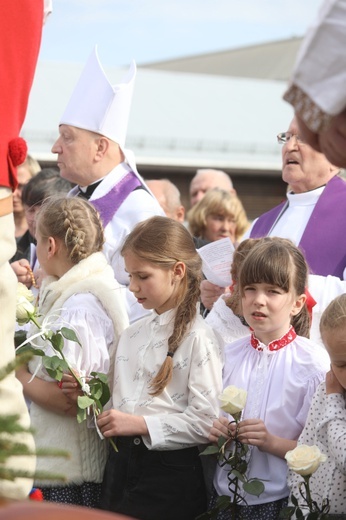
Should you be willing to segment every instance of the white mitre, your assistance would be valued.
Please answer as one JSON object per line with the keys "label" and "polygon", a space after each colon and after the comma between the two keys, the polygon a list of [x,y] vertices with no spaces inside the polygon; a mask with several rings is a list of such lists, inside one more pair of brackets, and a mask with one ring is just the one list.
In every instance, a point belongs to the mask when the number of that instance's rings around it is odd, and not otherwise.
{"label": "white mitre", "polygon": [[118,85],[112,85],[108,79],[98,57],[96,45],[85,66],[59,124],[64,124],[91,131],[102,135],[119,144],[120,148],[124,151],[127,130],[137,66],[133,60],[128,71]]}

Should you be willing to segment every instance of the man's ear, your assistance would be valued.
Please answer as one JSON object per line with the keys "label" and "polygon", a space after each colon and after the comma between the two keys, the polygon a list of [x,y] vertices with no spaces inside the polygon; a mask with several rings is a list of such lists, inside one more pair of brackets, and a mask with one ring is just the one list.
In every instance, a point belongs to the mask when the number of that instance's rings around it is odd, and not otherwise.
{"label": "man's ear", "polygon": [[110,142],[109,144],[109,140],[106,137],[102,136],[101,136],[96,139],[97,148],[96,151],[96,156],[95,154],[96,160],[101,160],[104,156],[109,148]]}

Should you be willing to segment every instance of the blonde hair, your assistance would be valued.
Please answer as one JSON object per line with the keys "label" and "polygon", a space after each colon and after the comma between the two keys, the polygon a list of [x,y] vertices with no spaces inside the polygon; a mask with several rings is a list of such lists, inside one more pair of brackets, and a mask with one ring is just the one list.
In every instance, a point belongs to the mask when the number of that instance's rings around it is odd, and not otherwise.
{"label": "blonde hair", "polygon": [[19,167],[25,167],[28,171],[30,174],[31,178],[35,176],[37,173],[41,171],[41,167],[37,160],[32,157],[29,153],[26,157],[25,161],[21,164],[20,163]]}
{"label": "blonde hair", "polygon": [[65,244],[69,258],[74,265],[80,262],[80,261],[94,253],[102,250],[104,242],[104,236],[103,227],[98,212],[90,203],[83,199],[75,197],[70,198],[62,197],[53,197],[46,200],[42,205],[38,213],[37,228],[44,237],[52,236],[59,239]]}
{"label": "blonde hair", "polygon": [[164,270],[171,270],[177,262],[185,263],[185,274],[176,289],[175,296],[175,306],[176,310],[172,335],[168,338],[168,350],[167,355],[159,371],[150,384],[152,390],[151,395],[155,396],[160,395],[171,379],[173,374],[173,359],[174,354],[186,336],[189,328],[197,313],[197,304],[200,295],[201,269],[201,259],[196,251],[193,240],[187,229],[180,223],[166,217],[155,216],[143,222],[139,223],[127,237],[121,251],[123,256],[128,250],[140,259],[150,263]]}
{"label": "blonde hair", "polygon": [[[240,293],[243,298],[244,294],[244,287],[256,283],[265,283],[279,287],[287,293],[292,291],[298,296],[305,293],[305,289],[307,285],[308,271],[308,266],[302,253],[290,240],[276,237],[266,237],[258,240],[258,242],[247,255],[240,269],[239,279]],[[291,322],[294,327],[297,334],[302,336],[309,337],[310,329],[310,319],[306,305],[304,305],[298,314],[292,317]]]}
{"label": "blonde hair", "polygon": [[227,191],[215,187],[214,189],[208,190],[202,199],[189,210],[187,217],[190,231],[193,236],[203,238],[206,230],[207,221],[207,217],[211,215],[224,215],[234,218],[236,225],[236,231],[235,236],[237,241],[242,236],[249,226],[249,222],[244,208],[238,196]]}
{"label": "blonde hair", "polygon": [[332,330],[336,329],[340,327],[346,327],[346,294],[341,294],[341,295],[332,300],[326,308],[323,313],[321,317],[320,324],[320,329],[321,335],[322,337],[325,330]]}

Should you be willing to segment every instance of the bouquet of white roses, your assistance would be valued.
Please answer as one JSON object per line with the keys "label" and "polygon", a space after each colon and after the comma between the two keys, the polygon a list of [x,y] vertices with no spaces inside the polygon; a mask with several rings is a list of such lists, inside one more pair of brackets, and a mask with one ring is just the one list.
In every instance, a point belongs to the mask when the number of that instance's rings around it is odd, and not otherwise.
{"label": "bouquet of white roses", "polygon": [[[249,494],[258,496],[264,491],[265,487],[262,481],[256,478],[248,478],[246,474],[248,465],[247,455],[249,451],[249,446],[238,440],[238,424],[241,419],[241,415],[246,403],[247,395],[246,391],[231,385],[224,389],[223,393],[219,397],[221,404],[221,409],[231,415],[234,419],[229,424],[229,437],[226,438],[220,435],[217,446],[210,446],[200,455],[207,455],[216,454],[218,458],[218,462],[221,467],[230,466],[227,474],[229,491],[233,495],[233,499],[229,496],[222,496],[218,497],[215,508],[197,518],[201,520],[211,518],[216,518],[219,512],[229,510],[231,519],[236,519],[236,505],[241,504],[246,505],[246,501],[240,492],[239,485],[241,481],[243,490]],[[230,427],[235,424],[235,429]]]}
{"label": "bouquet of white roses", "polygon": [[[32,321],[38,331],[27,339],[24,340],[17,348],[17,353],[29,351],[34,355],[42,357],[42,363],[48,374],[60,383],[65,372],[72,375],[78,384],[83,395],[79,396],[77,403],[78,408],[77,417],[77,421],[80,423],[86,420],[88,413],[92,412],[95,417],[102,412],[104,406],[110,398],[110,392],[106,375],[99,372],[91,372],[90,377],[86,378],[86,374],[78,373],[72,368],[63,351],[64,344],[64,340],[74,341],[82,347],[76,334],[71,328],[63,327],[55,331],[51,330],[53,323],[54,317],[45,318],[41,321],[38,313],[38,309],[33,305],[34,297],[32,293],[25,285],[18,283],[17,290],[17,295],[16,318],[19,325],[23,325]],[[49,343],[55,352],[55,356],[47,356],[44,349],[35,347],[34,340],[39,336]],[[115,444],[110,440],[115,450],[117,450]],[[103,438],[101,433],[98,434]]]}

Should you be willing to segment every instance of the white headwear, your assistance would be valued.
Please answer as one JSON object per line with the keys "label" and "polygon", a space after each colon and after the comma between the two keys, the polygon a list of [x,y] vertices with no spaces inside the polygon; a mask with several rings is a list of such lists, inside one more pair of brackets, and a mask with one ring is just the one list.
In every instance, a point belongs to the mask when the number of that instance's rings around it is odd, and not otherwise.
{"label": "white headwear", "polygon": [[102,135],[118,143],[124,152],[127,129],[136,72],[136,65],[133,60],[129,70],[118,85],[111,85],[99,60],[96,45],[86,64],[59,124],[64,124],[91,131]]}

